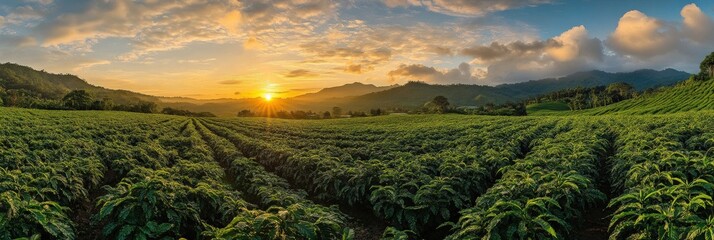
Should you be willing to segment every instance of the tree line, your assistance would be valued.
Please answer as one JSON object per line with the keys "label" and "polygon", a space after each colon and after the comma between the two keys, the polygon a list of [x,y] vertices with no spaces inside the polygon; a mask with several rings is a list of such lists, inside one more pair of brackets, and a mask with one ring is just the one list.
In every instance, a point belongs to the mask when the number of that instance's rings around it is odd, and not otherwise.
{"label": "tree line", "polygon": [[560,101],[565,102],[571,110],[580,110],[604,106],[632,98],[638,96],[639,94],[630,84],[619,82],[604,86],[570,88],[556,91],[529,99],[524,102],[527,104],[533,104],[545,102]]}
{"label": "tree line", "polygon": [[388,114],[387,111],[380,108],[372,109],[368,112],[362,111],[351,111],[344,112],[341,107],[333,107],[332,111],[326,111],[322,112],[309,110],[305,111],[301,110],[293,111],[280,110],[275,112],[256,112],[246,109],[237,113],[237,117],[263,117],[287,119],[329,119],[336,118],[359,117],[379,116]]}
{"label": "tree line", "polygon": [[176,109],[168,107],[164,108],[159,112],[157,103],[146,101],[139,101],[127,104],[117,104],[110,98],[103,98],[99,99],[94,97],[88,92],[84,90],[73,90],[60,99],[51,99],[43,98],[40,94],[24,89],[12,89],[6,90],[0,87],[0,106],[52,110],[100,110],[121,111],[143,113],[160,113],[170,115],[175,115],[193,117],[215,117],[214,113],[206,112],[193,112],[186,110]]}

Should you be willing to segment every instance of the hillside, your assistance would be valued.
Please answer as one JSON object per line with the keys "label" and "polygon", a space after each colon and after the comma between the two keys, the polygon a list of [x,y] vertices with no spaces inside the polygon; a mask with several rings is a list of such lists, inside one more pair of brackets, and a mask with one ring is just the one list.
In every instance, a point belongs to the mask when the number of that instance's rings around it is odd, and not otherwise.
{"label": "hillside", "polygon": [[[609,73],[601,71],[592,71],[575,73],[564,77],[536,80],[520,83],[495,86],[469,85],[433,85],[420,82],[413,82],[400,86],[377,86],[369,84],[355,83],[323,89],[319,91],[285,99],[274,99],[270,107],[274,110],[301,110],[328,111],[337,106],[347,110],[358,110],[367,111],[374,108],[416,108],[438,95],[446,96],[452,104],[458,106],[476,106],[492,103],[498,104],[518,101],[534,96],[565,88],[598,86],[618,82],[626,82],[640,90],[673,84],[689,77],[688,73],[670,69],[661,71],[643,70],[626,73]],[[85,90],[98,99],[108,98],[119,104],[126,104],[141,101],[155,102],[161,107],[169,107],[199,112],[212,112],[218,115],[231,116],[244,109],[257,110],[266,107],[263,100],[258,98],[237,99],[200,100],[188,98],[173,98],[157,97],[124,90],[112,90],[92,85],[76,76],[65,74],[54,74],[11,63],[0,64],[0,92],[18,91],[25,95],[36,96],[40,98],[58,100],[72,90]]]}
{"label": "hillside", "polygon": [[714,110],[714,79],[712,80],[704,81],[688,80],[669,88],[665,88],[659,91],[643,95],[639,97],[614,104],[602,107],[587,110],[576,113],[591,115],[614,114],[658,114],[705,110]]}
{"label": "hillside", "polygon": [[304,94],[291,98],[295,100],[318,101],[334,98],[339,98],[359,96],[367,94],[391,89],[399,85],[383,86],[376,86],[372,84],[366,84],[355,82],[356,83],[346,84],[341,86],[325,88],[318,91],[319,92]]}
{"label": "hillside", "polygon": [[72,90],[85,90],[99,99],[106,98],[110,98],[116,103],[126,104],[141,101],[158,102],[158,98],[153,96],[138,93],[124,90],[112,90],[92,85],[76,76],[67,74],[58,74],[48,73],[42,70],[38,71],[29,67],[11,63],[0,64],[0,90],[19,90],[28,95],[36,95],[41,98],[50,99],[60,99]]}
{"label": "hillside", "polygon": [[336,101],[344,108],[348,106],[358,109],[366,109],[380,107],[384,108],[403,107],[408,108],[421,106],[434,97],[440,95],[447,97],[452,104],[462,106],[476,106],[488,103],[502,104],[510,101],[515,102],[531,97],[567,88],[602,86],[617,82],[624,82],[629,84],[639,91],[651,88],[671,85],[691,77],[689,73],[670,69],[660,71],[645,69],[632,72],[622,73],[610,73],[596,70],[592,71],[574,73],[564,77],[535,80],[520,83],[499,85],[494,87],[477,85],[433,85],[417,82],[413,82],[384,91],[368,94],[362,96]]}
{"label": "hillside", "polygon": [[551,78],[538,80],[534,80],[520,83],[500,85],[496,87],[506,91],[514,98],[527,98],[567,88],[604,86],[618,82],[624,82],[634,87],[638,92],[650,88],[655,88],[663,86],[668,86],[689,78],[690,74],[685,72],[676,70],[670,68],[659,71],[648,69],[644,69],[631,72],[619,73],[610,73],[597,70],[575,73],[559,78]]}

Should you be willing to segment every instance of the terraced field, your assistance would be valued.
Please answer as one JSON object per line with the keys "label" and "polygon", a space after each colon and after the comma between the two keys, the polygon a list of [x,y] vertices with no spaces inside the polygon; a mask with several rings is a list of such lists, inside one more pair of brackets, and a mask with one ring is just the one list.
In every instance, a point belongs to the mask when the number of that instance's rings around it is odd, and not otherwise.
{"label": "terraced field", "polygon": [[714,191],[714,112],[637,116],[506,117],[447,115],[418,115],[308,121],[253,118],[191,118],[110,112],[47,111],[0,108],[0,212],[0,239],[31,237],[70,239],[294,239],[542,239],[659,239],[712,239],[714,230]]}
{"label": "terraced field", "polygon": [[644,95],[636,98],[617,103],[607,106],[583,111],[579,114],[595,115],[610,114],[661,114],[683,112],[689,112],[705,110],[714,110],[714,80],[702,81],[687,80],[673,87],[657,93]]}

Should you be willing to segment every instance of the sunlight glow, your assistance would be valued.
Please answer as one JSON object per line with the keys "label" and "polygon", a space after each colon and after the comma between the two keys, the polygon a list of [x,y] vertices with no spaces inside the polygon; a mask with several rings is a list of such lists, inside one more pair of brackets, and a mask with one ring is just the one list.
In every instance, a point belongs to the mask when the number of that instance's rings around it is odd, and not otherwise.
{"label": "sunlight glow", "polygon": [[272,99],[272,94],[270,93],[265,93],[263,96],[264,100],[267,101],[271,101]]}

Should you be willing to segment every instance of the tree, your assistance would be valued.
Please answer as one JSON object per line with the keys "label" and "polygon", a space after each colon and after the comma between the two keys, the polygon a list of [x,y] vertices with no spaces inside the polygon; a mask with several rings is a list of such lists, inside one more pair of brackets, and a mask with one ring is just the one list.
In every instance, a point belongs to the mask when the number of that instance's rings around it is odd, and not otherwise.
{"label": "tree", "polygon": [[157,112],[157,104],[153,102],[140,102],[138,105],[138,112],[147,113],[152,113]]}
{"label": "tree", "polygon": [[337,117],[341,116],[342,114],[342,109],[339,107],[333,107],[332,112],[332,116]]}
{"label": "tree", "polygon": [[87,110],[91,108],[93,102],[91,96],[84,90],[74,90],[64,96],[62,100],[64,105],[69,108],[77,110]]}
{"label": "tree", "polygon": [[241,110],[237,115],[239,117],[253,117],[254,115],[250,110],[244,109],[245,110]]}
{"label": "tree", "polygon": [[705,80],[709,79],[714,78],[714,52],[711,52],[700,64],[700,72],[695,78],[699,80]]}
{"label": "tree", "polygon": [[323,114],[323,118],[326,119],[332,118],[331,117],[331,115],[329,111],[325,111]]}
{"label": "tree", "polygon": [[626,83],[622,82],[616,82],[618,83],[613,83],[607,86],[606,90],[611,97],[613,102],[618,102],[630,98],[632,94],[634,88],[630,85]]}
{"label": "tree", "polygon": [[434,99],[426,103],[425,106],[429,112],[444,113],[448,111],[448,108],[450,104],[447,98],[443,96],[436,96]]}

